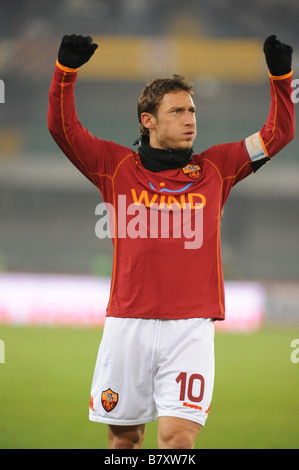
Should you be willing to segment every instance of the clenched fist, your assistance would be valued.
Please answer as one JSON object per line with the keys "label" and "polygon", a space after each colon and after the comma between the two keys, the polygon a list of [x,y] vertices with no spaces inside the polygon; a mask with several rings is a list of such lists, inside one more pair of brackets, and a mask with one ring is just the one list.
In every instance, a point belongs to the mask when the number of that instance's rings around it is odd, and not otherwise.
{"label": "clenched fist", "polygon": [[289,45],[283,43],[277,39],[276,35],[272,35],[265,39],[263,51],[264,50],[266,61],[270,72],[272,75],[277,76],[283,75],[289,73],[291,70],[292,60],[292,56],[293,48]]}
{"label": "clenched fist", "polygon": [[98,44],[92,43],[93,39],[89,36],[85,36],[72,34],[73,35],[65,35],[62,39],[58,54],[58,60],[61,65],[71,68],[77,68],[81,66],[88,61],[98,47]]}

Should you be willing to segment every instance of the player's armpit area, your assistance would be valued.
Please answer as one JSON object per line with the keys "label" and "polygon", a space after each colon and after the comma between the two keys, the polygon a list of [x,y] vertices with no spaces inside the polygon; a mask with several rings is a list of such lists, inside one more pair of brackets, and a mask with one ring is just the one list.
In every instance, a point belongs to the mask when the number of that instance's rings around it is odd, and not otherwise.
{"label": "player's armpit area", "polygon": [[254,162],[251,162],[251,166],[252,168],[254,173],[262,166],[268,162],[269,160],[270,162],[270,157],[266,157]]}

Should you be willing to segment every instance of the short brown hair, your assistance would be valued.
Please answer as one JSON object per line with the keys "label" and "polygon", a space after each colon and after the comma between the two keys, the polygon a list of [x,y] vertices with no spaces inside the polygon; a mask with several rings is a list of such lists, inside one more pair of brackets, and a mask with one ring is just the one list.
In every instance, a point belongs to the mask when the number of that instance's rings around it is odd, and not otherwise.
{"label": "short brown hair", "polygon": [[147,112],[156,115],[158,108],[165,94],[182,90],[187,92],[193,97],[193,84],[186,78],[182,76],[174,74],[171,78],[161,78],[155,79],[146,85],[142,91],[137,103],[137,112],[139,123],[139,130],[141,135],[149,135],[148,129],[144,127],[142,123],[141,118],[142,113]]}

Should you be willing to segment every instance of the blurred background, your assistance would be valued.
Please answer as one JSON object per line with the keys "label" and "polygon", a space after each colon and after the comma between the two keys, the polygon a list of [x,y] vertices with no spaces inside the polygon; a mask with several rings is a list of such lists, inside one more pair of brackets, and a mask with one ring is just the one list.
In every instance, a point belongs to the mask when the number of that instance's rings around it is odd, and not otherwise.
{"label": "blurred background", "polygon": [[[195,145],[196,153],[216,143],[240,140],[259,130],[266,120],[270,102],[269,81],[262,48],[265,37],[273,33],[294,48],[294,78],[299,77],[299,42],[298,29],[299,3],[295,0],[254,0],[250,3],[233,0],[147,0],[37,0],[0,2],[0,76],[5,86],[5,103],[0,103],[0,267],[3,273],[46,273],[106,276],[111,274],[112,246],[110,239],[99,240],[95,234],[95,207],[101,200],[100,194],[66,159],[48,133],[46,119],[48,91],[62,35],[75,33],[93,36],[100,46],[91,61],[80,70],[76,90],[76,105],[80,120],[96,136],[131,147],[138,134],[136,103],[141,90],[146,82],[154,77],[177,73],[187,75],[195,83],[195,99],[198,110],[198,135]],[[284,321],[297,321],[298,315],[299,248],[298,244],[299,222],[299,150],[297,137],[271,163],[233,189],[225,208],[222,224],[222,254],[226,281],[260,281],[268,292],[267,300],[272,317],[282,311]]]}

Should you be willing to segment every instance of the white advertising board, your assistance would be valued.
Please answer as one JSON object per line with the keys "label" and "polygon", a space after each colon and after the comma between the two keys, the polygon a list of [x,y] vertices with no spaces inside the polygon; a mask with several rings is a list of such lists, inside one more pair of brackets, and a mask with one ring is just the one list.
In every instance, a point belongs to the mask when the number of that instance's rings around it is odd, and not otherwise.
{"label": "white advertising board", "polygon": [[[0,273],[0,323],[4,324],[85,327],[92,327],[103,326],[110,292],[110,279],[91,276],[12,273]],[[217,331],[252,331],[262,327],[264,315],[265,295],[261,285],[253,282],[227,282],[225,286],[226,292],[226,319],[215,323]]]}

